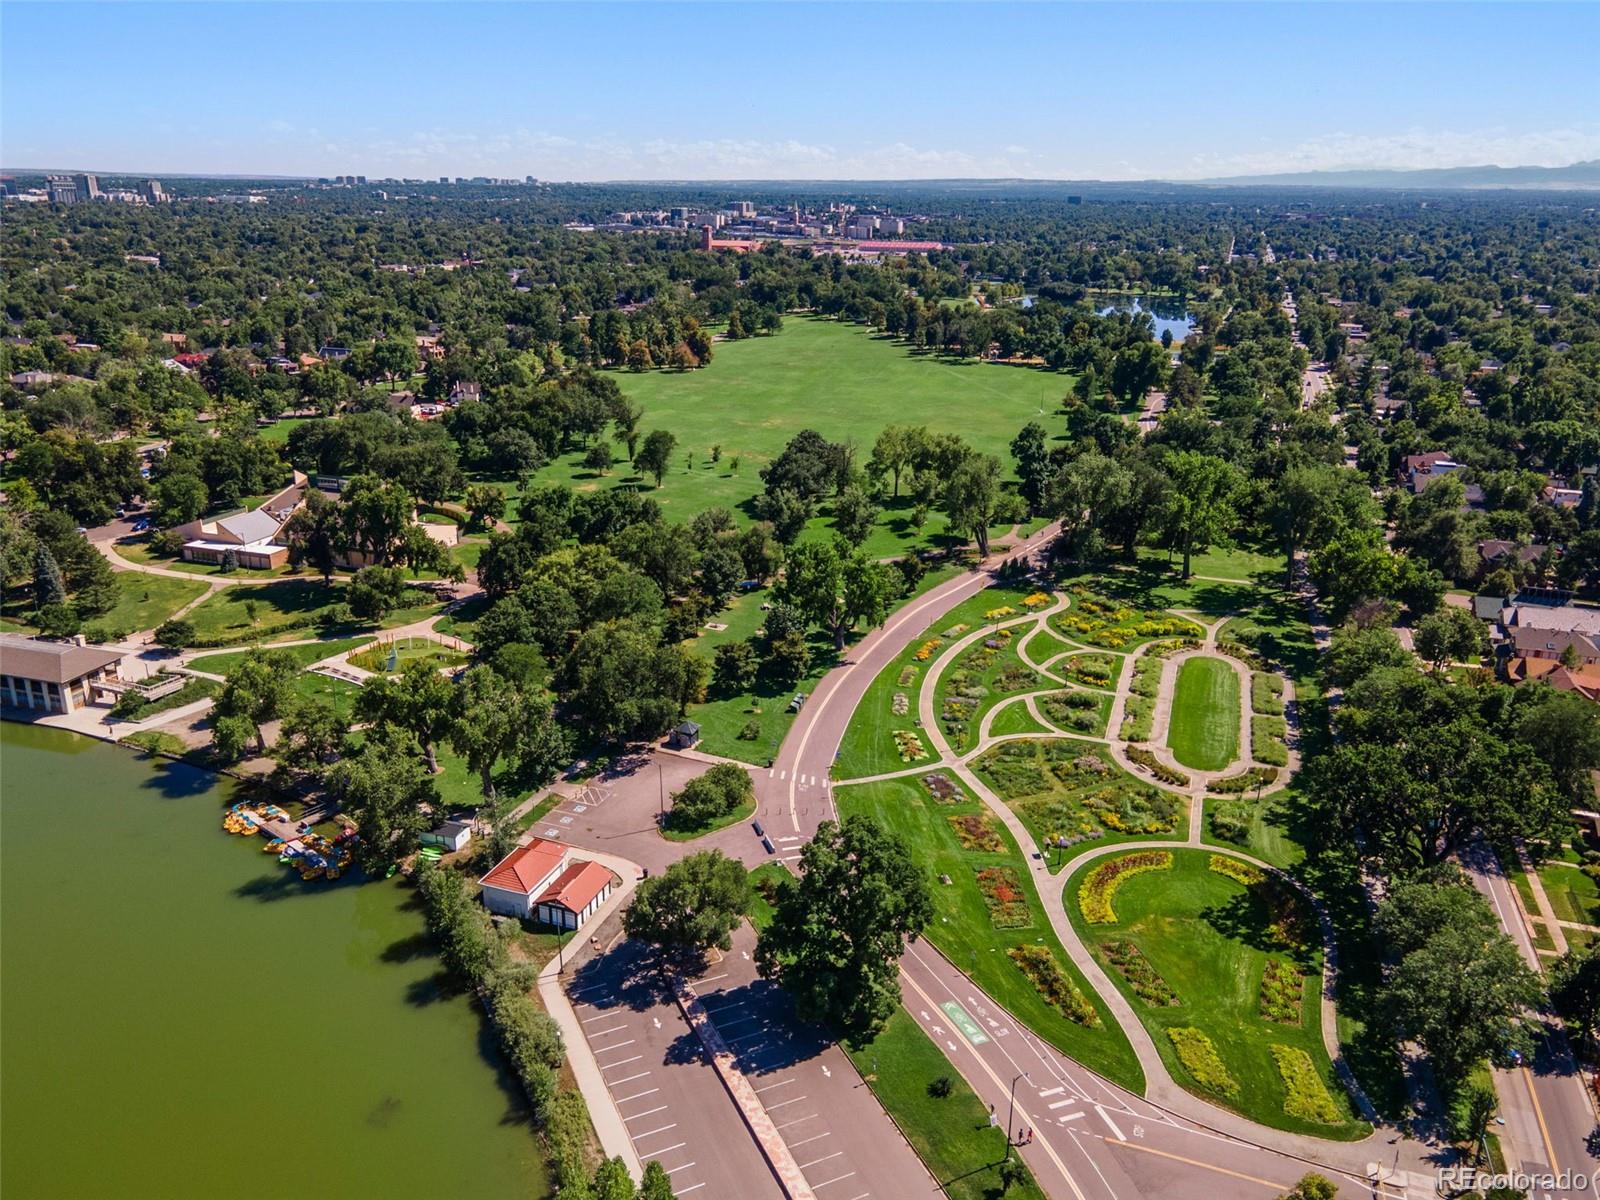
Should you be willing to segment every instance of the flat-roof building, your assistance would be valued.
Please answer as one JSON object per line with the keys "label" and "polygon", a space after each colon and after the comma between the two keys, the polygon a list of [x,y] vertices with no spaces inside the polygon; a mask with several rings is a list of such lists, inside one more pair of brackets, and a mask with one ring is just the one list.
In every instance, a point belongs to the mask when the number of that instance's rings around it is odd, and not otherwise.
{"label": "flat-roof building", "polygon": [[12,633],[0,633],[0,703],[12,708],[58,714],[71,713],[96,702],[106,681],[120,681],[120,663],[127,652],[109,647],[73,642],[46,641]]}

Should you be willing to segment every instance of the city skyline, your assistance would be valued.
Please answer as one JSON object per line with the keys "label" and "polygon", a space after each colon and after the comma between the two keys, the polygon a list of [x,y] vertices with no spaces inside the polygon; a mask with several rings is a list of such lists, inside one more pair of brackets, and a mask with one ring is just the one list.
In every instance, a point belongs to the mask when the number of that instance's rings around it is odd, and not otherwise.
{"label": "city skyline", "polygon": [[[1515,23],[1488,6],[1243,5],[1043,6],[833,6],[829,5],[451,6],[415,4],[382,11],[359,5],[7,5],[0,151],[8,166],[197,175],[533,176],[555,180],[1043,178],[1047,179],[1193,179],[1312,170],[1560,165],[1600,157],[1600,92],[1584,59],[1600,32],[1600,12],[1580,5],[1522,5]],[[269,47],[292,37],[296,54],[218,53],[218,46]],[[162,79],[160,89],[137,88],[125,52],[141,45],[140,75]],[[1509,103],[1493,81],[1541,80]]]}

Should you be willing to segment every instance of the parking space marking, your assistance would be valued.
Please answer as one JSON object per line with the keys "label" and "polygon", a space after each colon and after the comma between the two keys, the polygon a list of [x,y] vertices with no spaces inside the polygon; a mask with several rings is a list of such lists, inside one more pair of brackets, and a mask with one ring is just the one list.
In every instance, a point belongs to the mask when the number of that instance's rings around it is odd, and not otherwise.
{"label": "parking space marking", "polygon": [[705,1186],[704,1181],[685,1188],[675,1188],[674,1193],[677,1197],[681,1197],[689,1193],[697,1190]]}
{"label": "parking space marking", "polygon": [[844,1155],[844,1151],[838,1151],[803,1164],[799,1164],[799,1168],[802,1170]]}
{"label": "parking space marking", "polygon": [[624,1122],[629,1122],[647,1117],[666,1110],[669,1106],[667,1105],[661,1105],[656,1107],[631,1116],[624,1117]]}
{"label": "parking space marking", "polygon": [[769,1112],[776,1109],[806,1100],[806,1096],[799,1097],[782,1101],[778,1103],[766,1106]]}
{"label": "parking space marking", "polygon": [[702,985],[722,979],[727,978],[727,973],[722,973],[718,975],[703,977],[694,982],[698,985]]}
{"label": "parking space marking", "polygon": [[608,1086],[613,1087],[639,1079],[647,1077],[651,1072],[647,1070],[620,1080],[608,1081]]}
{"label": "parking space marking", "polygon": [[604,1071],[641,1060],[644,1056],[641,1054],[611,1063],[601,1065],[602,1072]]}
{"label": "parking space marking", "polygon": [[615,1019],[615,1013],[607,1010],[598,1012],[595,1016],[581,1019],[581,1023],[585,1024],[607,1018]]}
{"label": "parking space marking", "polygon": [[767,1085],[764,1087],[753,1089],[758,1094],[797,1082],[795,1077],[791,1077],[775,1083]]}
{"label": "parking space marking", "polygon": [[664,1168],[666,1174],[671,1175],[696,1165],[695,1160],[690,1161],[670,1169]]}
{"label": "parking space marking", "polygon": [[786,1143],[792,1151],[803,1145],[831,1136],[831,1131],[827,1131],[822,1133],[796,1141]]}
{"label": "parking space marking", "polygon": [[653,1156],[658,1157],[683,1147],[688,1143],[680,1142],[670,1146],[666,1147],[653,1152]]}
{"label": "parking space marking", "polygon": [[735,1026],[754,1021],[758,1021],[763,1018],[759,1015],[751,1014],[725,1023],[721,1022],[716,1022],[719,1031],[725,1031]]}
{"label": "parking space marking", "polygon": [[760,1029],[751,1033],[742,1035],[739,1037],[731,1039],[725,1039],[728,1045],[732,1046],[748,1040],[767,1036],[767,1030]]}
{"label": "parking space marking", "polygon": [[653,1136],[657,1134],[666,1132],[677,1127],[677,1123],[671,1123],[647,1132],[635,1135],[630,1135],[635,1142]]}
{"label": "parking space marking", "polygon": [[630,1027],[623,1023],[603,1031],[595,1031],[587,1033],[586,1036],[590,1039],[606,1036],[613,1033],[626,1030]]}
{"label": "parking space marking", "polygon": [[819,1189],[855,1176],[857,1173],[853,1171],[824,1182],[812,1185],[814,1191]]}
{"label": "parking space marking", "polygon": [[613,1102],[619,1105],[624,1104],[651,1094],[658,1093],[661,1088],[652,1088],[645,1091],[637,1093],[625,1098],[617,1099]]}
{"label": "parking space marking", "polygon": [[786,1128],[817,1118],[818,1114],[815,1113],[781,1124],[774,1126],[775,1130],[781,1131]]}

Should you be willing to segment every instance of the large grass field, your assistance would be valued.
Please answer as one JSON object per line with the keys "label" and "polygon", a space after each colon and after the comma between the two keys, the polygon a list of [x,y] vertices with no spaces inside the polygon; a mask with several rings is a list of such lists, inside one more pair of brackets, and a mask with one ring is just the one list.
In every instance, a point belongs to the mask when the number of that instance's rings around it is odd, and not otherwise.
{"label": "large grass field", "polygon": [[[311,636],[319,615],[330,607],[344,601],[347,585],[338,582],[326,587],[320,580],[287,580],[257,585],[243,585],[221,590],[188,613],[200,643],[219,646],[291,636]],[[439,607],[427,593],[416,590],[417,603],[391,613],[382,623],[383,627],[395,627],[419,620]],[[254,605],[254,620],[249,606]]]}
{"label": "large grass field", "polygon": [[1222,770],[1237,758],[1239,751],[1240,688],[1230,663],[1210,655],[1190,658],[1182,663],[1177,674],[1168,739],[1168,744],[1179,763],[1200,770]]}
{"label": "large grass field", "polygon": [[134,632],[153,629],[185,605],[199,598],[207,590],[203,583],[133,572],[122,571],[115,575],[119,599],[111,609],[86,621],[82,632],[91,641],[116,640]]}
{"label": "large grass field", "polygon": [[[1019,1020],[1068,1055],[1131,1089],[1142,1091],[1142,1074],[1128,1041],[1082,976],[1075,970],[1042,911],[1029,865],[1006,830],[980,803],[963,794],[956,803],[937,803],[915,779],[838,787],[835,799],[842,817],[859,812],[903,838],[928,881],[935,914],[924,935]],[[1094,1029],[1071,1019],[1051,1005],[1007,953],[1012,948],[1040,946],[1052,954],[1058,967],[1098,1015]],[[997,868],[1013,869],[1020,902],[1006,906],[1004,913],[992,916],[977,872]],[[980,818],[976,823],[990,849],[964,849],[956,826],[971,818]]]}
{"label": "large grass field", "polygon": [[[717,344],[711,365],[695,372],[618,372],[613,376],[626,394],[643,406],[643,430],[668,429],[678,440],[671,467],[659,489],[635,475],[618,449],[616,466],[604,477],[581,466],[581,451],[561,457],[534,477],[535,482],[561,481],[581,490],[642,485],[672,520],[686,521],[707,507],[722,505],[749,519],[748,501],[762,489],[759,472],[799,430],[813,427],[829,439],[854,443],[859,463],[865,462],[880,431],[892,423],[924,424],[934,431],[959,433],[980,450],[997,455],[1010,469],[1009,442],[1028,420],[1039,419],[1054,429],[1053,414],[1072,384],[1071,376],[1042,370],[951,360],[916,352],[862,327],[815,318],[793,317],[778,335]],[[866,549],[877,555],[891,555],[911,545],[938,543],[945,531],[945,520],[935,513],[920,532],[911,528],[909,502],[888,507]],[[824,514],[813,522],[814,533],[829,534],[832,521]],[[718,462],[711,462],[713,447],[721,447]]]}
{"label": "large grass field", "polygon": [[[1086,865],[1067,884],[1067,909],[1109,976],[1124,993],[1145,1024],[1175,1080],[1187,1088],[1271,1127],[1343,1140],[1363,1137],[1369,1128],[1357,1118],[1323,1048],[1320,1032],[1321,951],[1314,920],[1303,900],[1281,883],[1265,892],[1210,869],[1208,852],[1173,850],[1171,868],[1127,876],[1114,893],[1115,923],[1089,925],[1079,907],[1078,888],[1097,864]],[[1286,1086],[1273,1051],[1274,1045],[1307,1055],[1315,1071],[1306,1082],[1312,1095],[1326,1093],[1333,1121],[1316,1121],[1285,1112]],[[1208,1087],[1180,1057],[1168,1030],[1197,1029],[1209,1038],[1228,1079]],[[1272,1020],[1264,1012],[1262,983],[1270,960],[1291,968],[1299,978]],[[1112,958],[1131,944],[1158,979],[1137,989]],[[1288,911],[1290,935],[1280,936],[1278,921]]]}

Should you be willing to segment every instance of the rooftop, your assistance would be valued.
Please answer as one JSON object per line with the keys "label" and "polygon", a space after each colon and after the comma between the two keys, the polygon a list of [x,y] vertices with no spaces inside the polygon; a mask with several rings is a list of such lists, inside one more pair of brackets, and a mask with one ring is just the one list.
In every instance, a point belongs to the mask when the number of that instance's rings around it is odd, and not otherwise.
{"label": "rooftop", "polygon": [[479,880],[480,884],[526,895],[541,887],[565,862],[570,848],[561,844],[540,839],[534,840],[512,851]]}
{"label": "rooftop", "polygon": [[539,903],[555,904],[573,913],[581,913],[612,882],[611,870],[596,862],[585,860],[574,860],[538,899]]}
{"label": "rooftop", "polygon": [[106,647],[40,640],[13,633],[0,633],[0,673],[26,678],[63,684],[120,661],[127,652]]}

